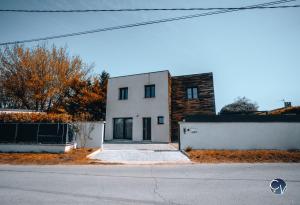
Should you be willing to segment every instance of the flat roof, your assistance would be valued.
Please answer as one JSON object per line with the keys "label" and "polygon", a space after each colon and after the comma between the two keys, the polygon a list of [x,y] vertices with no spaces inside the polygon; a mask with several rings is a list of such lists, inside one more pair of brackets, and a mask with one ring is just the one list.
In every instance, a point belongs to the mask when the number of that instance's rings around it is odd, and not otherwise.
{"label": "flat roof", "polygon": [[204,73],[196,73],[192,74],[182,75],[172,76],[172,78],[181,77],[189,77],[193,76],[206,75],[211,75],[214,73],[210,72],[206,72]]}
{"label": "flat roof", "polygon": [[142,73],[134,74],[119,76],[111,77],[108,79],[118,78],[131,76],[142,75],[149,74],[153,73],[166,72],[170,73],[169,70],[161,70],[159,71],[148,72]]}
{"label": "flat roof", "polygon": [[[169,70],[161,70],[159,71],[147,72],[134,74],[126,75],[111,77],[108,79],[118,78],[131,76],[142,75],[154,73],[164,72],[168,72],[170,74]],[[211,75],[214,73],[210,72],[206,72],[204,73],[198,73],[183,75],[171,76],[172,78],[175,77],[173,78],[180,77],[188,77],[202,75]]]}
{"label": "flat roof", "polygon": [[0,108],[0,113],[42,113],[44,112],[34,110],[22,109],[14,109]]}

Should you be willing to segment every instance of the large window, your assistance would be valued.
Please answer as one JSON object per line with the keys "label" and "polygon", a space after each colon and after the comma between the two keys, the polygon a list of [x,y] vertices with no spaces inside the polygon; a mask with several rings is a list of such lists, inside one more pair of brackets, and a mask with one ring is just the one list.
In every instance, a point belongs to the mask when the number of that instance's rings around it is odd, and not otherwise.
{"label": "large window", "polygon": [[131,140],[132,138],[132,127],[133,121],[132,123],[132,118],[114,118],[114,122],[113,135],[114,139],[127,139]]}
{"label": "large window", "polygon": [[119,100],[127,100],[128,98],[128,87],[124,87],[126,88],[120,88],[119,91]]}
{"label": "large window", "polygon": [[154,98],[155,96],[155,85],[145,85],[145,98]]}
{"label": "large window", "polygon": [[188,88],[187,89],[187,98],[190,99],[198,99],[198,88],[196,87],[190,87]]}

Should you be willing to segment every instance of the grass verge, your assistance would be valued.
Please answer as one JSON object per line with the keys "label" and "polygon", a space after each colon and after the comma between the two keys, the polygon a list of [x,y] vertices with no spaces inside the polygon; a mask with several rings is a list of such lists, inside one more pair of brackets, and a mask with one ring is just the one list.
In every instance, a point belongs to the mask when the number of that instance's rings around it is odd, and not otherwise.
{"label": "grass verge", "polygon": [[81,149],[76,149],[69,151],[71,152],[63,153],[0,153],[0,164],[24,165],[33,165],[31,164],[40,165],[51,165],[66,164],[79,165],[92,164],[96,164],[99,162],[91,159],[87,159],[89,158],[85,157],[98,149],[86,148],[79,148]]}
{"label": "grass verge", "polygon": [[262,163],[295,162],[300,162],[300,151],[298,150],[289,151],[279,150],[191,150],[187,152],[189,157],[193,162],[202,163]]}

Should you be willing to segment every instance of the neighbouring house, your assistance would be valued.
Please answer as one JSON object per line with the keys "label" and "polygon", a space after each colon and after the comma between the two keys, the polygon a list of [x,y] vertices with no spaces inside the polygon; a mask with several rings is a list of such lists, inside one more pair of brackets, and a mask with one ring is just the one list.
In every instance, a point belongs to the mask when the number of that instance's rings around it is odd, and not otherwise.
{"label": "neighbouring house", "polygon": [[39,112],[34,110],[20,109],[12,109],[0,108],[0,114],[3,113],[42,113],[44,112]]}
{"label": "neighbouring house", "polygon": [[290,107],[285,107],[276,109],[269,111],[268,110],[268,114],[273,115],[300,115],[300,106],[288,106]]}
{"label": "neighbouring house", "polygon": [[160,71],[117,77],[113,77],[108,80],[106,120],[105,140],[124,140],[142,142],[140,141],[159,142],[164,142],[177,141],[179,130],[178,122],[188,115],[203,114],[215,114],[215,104],[213,80],[213,74],[209,73],[197,74],[172,77],[166,69],[165,71]]}

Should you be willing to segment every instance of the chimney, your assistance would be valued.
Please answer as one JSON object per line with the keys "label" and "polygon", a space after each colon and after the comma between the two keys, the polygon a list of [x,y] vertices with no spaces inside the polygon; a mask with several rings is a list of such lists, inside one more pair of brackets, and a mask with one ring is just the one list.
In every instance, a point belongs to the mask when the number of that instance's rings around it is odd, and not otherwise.
{"label": "chimney", "polygon": [[291,107],[291,102],[284,102],[284,106],[285,108],[290,107]]}

